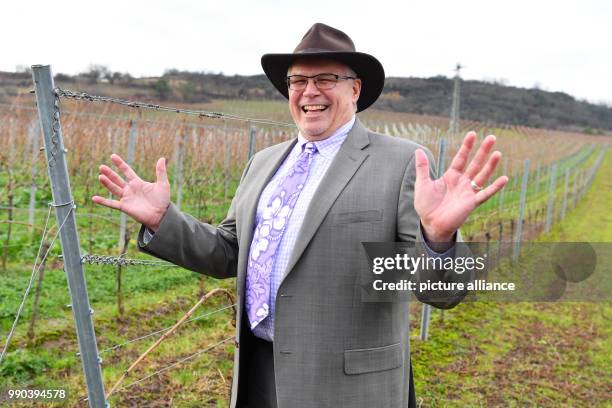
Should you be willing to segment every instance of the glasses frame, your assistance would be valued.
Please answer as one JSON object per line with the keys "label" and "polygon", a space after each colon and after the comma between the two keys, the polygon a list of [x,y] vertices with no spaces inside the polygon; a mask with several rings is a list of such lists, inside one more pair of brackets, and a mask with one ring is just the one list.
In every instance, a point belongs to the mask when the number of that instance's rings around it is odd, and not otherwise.
{"label": "glasses frame", "polygon": [[[306,89],[308,85],[309,80],[312,79],[316,88],[319,90],[329,90],[335,88],[335,87],[339,80],[345,80],[354,79],[352,80],[358,79],[358,77],[346,76],[330,73],[322,73],[315,75],[311,76],[301,75],[290,75],[285,77],[288,90],[300,91]],[[320,88],[316,78],[322,75],[327,75],[335,77],[336,80],[330,88]],[[303,88],[297,89],[291,88],[290,80],[294,77],[306,78],[306,83]]]}

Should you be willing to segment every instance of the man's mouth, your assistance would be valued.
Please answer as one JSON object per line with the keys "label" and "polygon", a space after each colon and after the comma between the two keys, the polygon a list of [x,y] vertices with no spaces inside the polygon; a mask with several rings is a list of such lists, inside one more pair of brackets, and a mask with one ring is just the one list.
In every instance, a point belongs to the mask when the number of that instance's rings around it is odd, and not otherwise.
{"label": "man's mouth", "polygon": [[303,104],[302,109],[304,113],[313,112],[320,112],[325,111],[328,107],[328,105],[316,104],[311,104],[309,105],[304,105]]}

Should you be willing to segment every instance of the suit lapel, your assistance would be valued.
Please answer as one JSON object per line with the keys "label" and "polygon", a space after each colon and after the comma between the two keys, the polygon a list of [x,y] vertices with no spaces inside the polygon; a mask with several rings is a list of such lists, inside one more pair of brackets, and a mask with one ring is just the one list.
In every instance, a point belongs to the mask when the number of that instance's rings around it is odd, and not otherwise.
{"label": "suit lapel", "polygon": [[283,276],[283,281],[291,271],[323,221],[331,207],[368,155],[363,149],[370,143],[367,129],[356,119],[355,123],[320,183],[312,199],[307,211],[296,242]]}

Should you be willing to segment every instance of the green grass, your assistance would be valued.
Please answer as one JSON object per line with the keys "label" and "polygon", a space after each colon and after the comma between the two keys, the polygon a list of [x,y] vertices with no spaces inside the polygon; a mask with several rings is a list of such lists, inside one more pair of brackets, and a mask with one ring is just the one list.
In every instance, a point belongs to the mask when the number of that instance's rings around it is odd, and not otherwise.
{"label": "green grass", "polygon": [[592,186],[575,208],[569,213],[564,221],[554,226],[549,234],[543,237],[543,241],[554,242],[576,241],[593,242],[612,242],[612,164],[612,151],[608,150]]}
{"label": "green grass", "polygon": [[[511,303],[477,302],[464,303],[449,311],[433,313],[430,329],[430,339],[426,342],[419,341],[414,330],[412,350],[417,395],[424,407],[514,407],[609,406],[611,380],[608,367],[612,366],[612,326],[609,322],[612,317],[612,305],[607,302],[562,302],[552,303],[523,302]],[[609,212],[612,195],[612,152],[608,152],[592,186],[583,199],[549,234],[541,237],[541,242],[577,241],[612,242],[612,225]]]}
{"label": "green grass", "polygon": [[[198,300],[198,275],[183,271],[147,271],[147,279],[139,278],[141,282],[151,281],[149,285],[136,291],[126,291],[124,318],[118,318],[113,294],[105,292],[103,283],[111,282],[114,275],[100,271],[95,284],[101,288],[92,306],[95,310],[94,319],[99,351],[174,324]],[[45,309],[40,316],[33,345],[28,346],[25,332],[29,315],[26,310],[13,340],[11,350],[0,371],[0,388],[21,385],[47,387],[51,384],[68,388],[70,395],[68,406],[76,406],[85,393],[73,322],[70,311],[62,305],[66,298],[62,295]],[[116,394],[111,400],[114,406],[124,406],[137,395],[139,399],[159,399],[161,395],[173,396],[174,400],[196,401],[200,396],[201,387],[209,387],[211,401],[225,403],[232,372],[231,367],[233,348],[220,346],[209,353],[168,372],[169,377],[155,378]],[[122,385],[128,384],[233,334],[234,330],[230,323],[232,310],[227,310],[184,325],[148,357]],[[103,375],[107,390],[120,377],[132,361],[159,337],[152,337],[103,354]],[[220,297],[211,299],[192,315],[198,316],[227,305],[227,301]],[[234,280],[220,281],[206,277],[205,291],[218,287],[232,288]],[[44,283],[49,290],[67,295],[67,288],[50,281]],[[182,280],[168,282],[169,276],[177,278],[182,276]],[[209,381],[208,374],[218,377]],[[61,271],[51,271],[50,276]]]}

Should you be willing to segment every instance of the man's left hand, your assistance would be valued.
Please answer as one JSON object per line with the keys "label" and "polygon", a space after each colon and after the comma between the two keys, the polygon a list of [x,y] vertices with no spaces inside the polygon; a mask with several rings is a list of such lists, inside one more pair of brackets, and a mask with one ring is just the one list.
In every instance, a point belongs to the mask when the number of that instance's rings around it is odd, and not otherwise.
{"label": "man's left hand", "polygon": [[495,136],[489,135],[483,141],[471,162],[467,165],[469,155],[475,143],[477,136],[475,132],[469,132],[464,139],[462,145],[452,161],[450,166],[442,176],[436,180],[432,180],[429,175],[429,162],[424,150],[418,149],[415,152],[416,178],[414,207],[418,214],[427,240],[436,243],[450,242],[454,234],[466,220],[471,212],[505,186],[508,181],[508,176],[501,176],[488,186],[484,187],[487,182],[494,172],[501,158],[501,154],[498,150],[488,155],[496,141]]}

